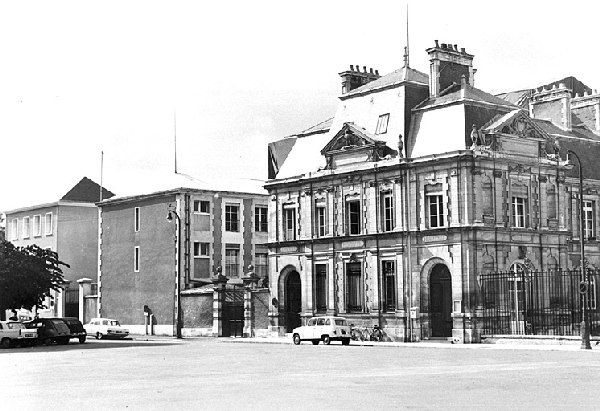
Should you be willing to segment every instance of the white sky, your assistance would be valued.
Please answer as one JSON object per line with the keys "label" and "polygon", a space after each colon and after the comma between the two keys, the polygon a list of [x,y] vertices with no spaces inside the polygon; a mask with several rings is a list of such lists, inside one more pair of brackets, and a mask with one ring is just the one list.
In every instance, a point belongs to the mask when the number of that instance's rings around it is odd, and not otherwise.
{"label": "white sky", "polygon": [[[341,89],[339,74],[351,64],[372,67],[383,75],[401,67],[405,35],[406,1],[322,1],[293,2],[275,1],[184,2],[178,1],[56,1],[0,2],[0,137],[2,141],[0,211],[57,200],[84,176],[100,182],[100,152],[104,151],[104,186],[119,195],[139,194],[152,190],[173,173],[174,109],[177,111],[178,170],[206,181],[217,181],[224,177],[266,179],[267,143],[309,127],[333,115]],[[599,3],[575,1],[539,3],[521,1],[475,2],[447,1],[409,1],[411,66],[428,74],[429,64],[425,49],[434,45],[434,41],[456,44],[475,56],[476,87],[493,93],[534,87],[571,75],[600,90],[596,22],[600,9]]]}

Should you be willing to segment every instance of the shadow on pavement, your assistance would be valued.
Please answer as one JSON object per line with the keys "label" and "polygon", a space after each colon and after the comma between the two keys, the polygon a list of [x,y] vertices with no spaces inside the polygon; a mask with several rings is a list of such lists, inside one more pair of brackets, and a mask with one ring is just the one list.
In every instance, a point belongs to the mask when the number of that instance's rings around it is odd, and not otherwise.
{"label": "shadow on pavement", "polygon": [[0,354],[15,353],[50,352],[76,350],[104,349],[121,348],[144,347],[176,345],[179,343],[175,343],[156,341],[137,341],[129,339],[123,340],[109,340],[97,341],[93,340],[87,341],[83,344],[73,341],[66,345],[60,345],[54,344],[46,346],[42,345],[38,345],[33,347],[17,347],[0,349]]}

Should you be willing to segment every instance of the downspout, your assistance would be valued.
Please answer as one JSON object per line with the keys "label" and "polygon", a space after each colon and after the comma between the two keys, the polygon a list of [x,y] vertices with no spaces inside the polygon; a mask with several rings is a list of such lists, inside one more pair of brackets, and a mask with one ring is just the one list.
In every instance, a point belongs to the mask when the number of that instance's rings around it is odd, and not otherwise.
{"label": "downspout", "polygon": [[378,292],[378,325],[381,330],[382,325],[383,313],[382,315],[383,305],[382,299],[383,295],[382,290],[383,286],[382,282],[383,278],[383,274],[380,269],[380,256],[379,233],[379,213],[381,204],[379,200],[379,189],[377,175],[378,167],[376,162],[374,165],[375,189],[375,201],[376,227],[375,231],[376,247],[377,254],[376,261],[376,266],[378,286],[377,288]]}
{"label": "downspout", "polygon": [[405,207],[405,230],[407,245],[407,254],[408,276],[408,309],[406,312],[406,317],[408,321],[409,333],[408,341],[413,342],[413,330],[411,314],[412,300],[412,266],[411,257],[412,251],[410,233],[410,220],[411,216],[410,211],[411,200],[410,195],[410,172],[408,167],[406,167],[405,174],[405,185],[406,195],[404,203]]}
{"label": "downspout", "polygon": [[[315,225],[314,216],[314,199],[315,201],[313,190],[313,181],[311,175],[310,184],[310,200],[311,204],[310,209],[311,215],[310,221],[311,243],[311,269],[312,281],[313,285],[311,289],[316,290],[316,276],[314,258],[314,223]],[[316,299],[313,291],[312,299],[313,301],[313,315],[318,311],[318,307],[316,305]]]}

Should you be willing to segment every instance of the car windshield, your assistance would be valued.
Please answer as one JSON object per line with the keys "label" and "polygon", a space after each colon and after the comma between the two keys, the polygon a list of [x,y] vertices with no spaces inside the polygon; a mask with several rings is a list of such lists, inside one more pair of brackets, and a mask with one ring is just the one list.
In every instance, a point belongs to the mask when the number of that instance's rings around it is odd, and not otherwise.
{"label": "car windshield", "polygon": [[52,323],[55,325],[62,325],[65,323],[61,320],[52,320]]}
{"label": "car windshield", "polygon": [[7,328],[10,329],[24,329],[25,327],[22,323],[18,323],[17,322],[13,323],[7,323]]}
{"label": "car windshield", "polygon": [[336,319],[335,321],[336,325],[341,326],[346,326],[347,324],[346,320],[342,319]]}

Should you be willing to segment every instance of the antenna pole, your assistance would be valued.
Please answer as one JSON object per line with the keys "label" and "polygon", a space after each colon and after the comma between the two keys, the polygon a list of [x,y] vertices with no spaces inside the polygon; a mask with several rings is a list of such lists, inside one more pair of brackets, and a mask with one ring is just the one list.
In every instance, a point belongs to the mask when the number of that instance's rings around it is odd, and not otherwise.
{"label": "antenna pole", "polygon": [[101,152],[101,161],[100,180],[100,196],[99,194],[100,203],[103,199],[103,149]]}
{"label": "antenna pole", "polygon": [[177,173],[177,147],[176,128],[176,107],[174,110],[174,171],[176,175]]}
{"label": "antenna pole", "polygon": [[409,18],[408,6],[408,2],[406,5],[406,37],[405,58],[405,67],[409,68],[409,23],[408,16]]}

